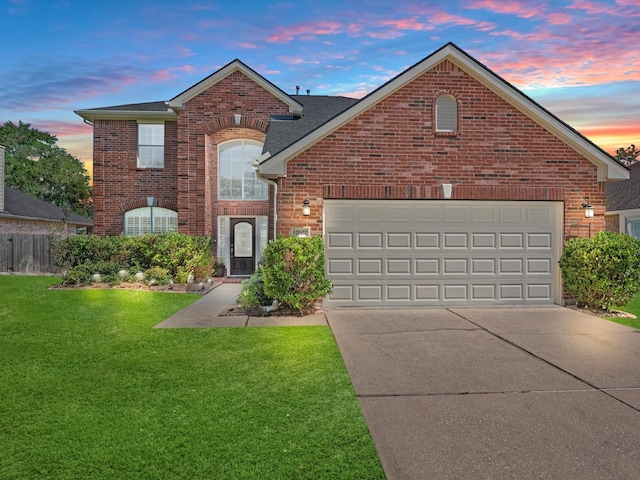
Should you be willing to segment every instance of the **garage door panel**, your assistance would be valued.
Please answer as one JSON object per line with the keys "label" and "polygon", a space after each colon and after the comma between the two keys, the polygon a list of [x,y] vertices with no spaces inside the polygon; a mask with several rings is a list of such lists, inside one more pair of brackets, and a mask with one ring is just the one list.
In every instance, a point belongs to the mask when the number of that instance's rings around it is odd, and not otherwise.
{"label": "garage door panel", "polygon": [[334,249],[341,248],[345,248],[352,249],[354,244],[353,240],[354,234],[349,232],[350,233],[342,232],[332,232],[327,235],[327,247]]}
{"label": "garage door panel", "polygon": [[552,239],[551,234],[547,233],[528,233],[527,236],[527,244],[528,248],[533,249],[552,249]]}
{"label": "garage door panel", "polygon": [[401,232],[397,233],[387,233],[387,248],[404,249],[408,249],[412,247],[411,243],[412,235],[410,232]]}
{"label": "garage door panel", "polygon": [[434,249],[438,249],[440,246],[440,235],[437,233],[416,233],[416,243],[415,241],[416,248]]}
{"label": "garage door panel", "polygon": [[[561,204],[553,202],[384,201],[349,201],[327,200],[325,204],[325,226],[327,273],[334,286],[333,292],[327,299],[326,306],[416,306],[425,305],[452,306],[514,304],[551,304],[557,294],[556,282],[559,277],[557,262],[559,246],[557,229],[561,229]],[[335,206],[339,214],[334,217]],[[346,211],[355,212],[351,217]]]}

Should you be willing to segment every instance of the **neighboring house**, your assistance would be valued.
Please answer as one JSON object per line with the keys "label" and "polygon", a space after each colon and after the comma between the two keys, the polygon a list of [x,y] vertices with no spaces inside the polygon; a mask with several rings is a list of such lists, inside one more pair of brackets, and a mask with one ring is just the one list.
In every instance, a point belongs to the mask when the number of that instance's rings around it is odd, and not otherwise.
{"label": "neighboring house", "polygon": [[[347,98],[287,94],[237,59],[169,101],[83,110],[76,112],[94,126],[94,216],[96,233],[134,235],[152,230],[211,235],[219,256],[225,259],[230,275],[247,275],[254,271],[266,242],[277,235],[303,234],[324,235],[327,273],[334,286],[326,306],[359,306],[547,304],[564,302],[558,263],[564,240],[604,228],[604,184],[628,178],[628,171],[612,157],[450,42],[359,101]],[[584,201],[594,206],[596,217],[585,219]]]}
{"label": "neighboring house", "polygon": [[4,185],[4,147],[0,147],[0,272],[47,273],[52,271],[51,259],[49,253],[49,236],[53,234],[64,236],[84,232],[90,232],[93,227],[93,220],[76,214],[68,212],[56,206]]}
{"label": "neighboring house", "polygon": [[61,208],[27,194],[6,186],[4,182],[5,162],[5,148],[0,145],[0,234],[22,233],[27,234],[48,234],[55,230],[62,234],[74,234],[80,232],[92,231],[93,226],[92,219],[70,212],[65,211]]}
{"label": "neighboring house", "polygon": [[629,167],[630,177],[628,180],[607,184],[605,188],[606,202],[606,229],[610,231],[628,233],[636,238],[640,239],[640,161]]}

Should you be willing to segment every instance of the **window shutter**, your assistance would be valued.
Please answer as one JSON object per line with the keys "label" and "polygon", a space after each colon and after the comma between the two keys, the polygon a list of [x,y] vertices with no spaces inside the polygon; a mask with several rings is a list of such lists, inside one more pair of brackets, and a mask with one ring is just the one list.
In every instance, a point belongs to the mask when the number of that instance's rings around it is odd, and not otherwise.
{"label": "window shutter", "polygon": [[457,102],[451,95],[440,95],[436,101],[436,131],[442,131],[453,132],[457,131]]}

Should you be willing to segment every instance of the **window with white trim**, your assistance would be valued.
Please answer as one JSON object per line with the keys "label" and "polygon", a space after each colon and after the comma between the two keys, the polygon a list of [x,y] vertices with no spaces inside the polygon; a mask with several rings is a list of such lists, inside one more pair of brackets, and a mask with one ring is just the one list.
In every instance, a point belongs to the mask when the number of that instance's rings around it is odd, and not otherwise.
{"label": "window with white trim", "polygon": [[172,210],[160,207],[143,207],[126,211],[124,217],[124,232],[126,236],[135,236],[150,233],[155,233],[178,232],[178,227],[177,212]]}
{"label": "window with white trim", "polygon": [[636,216],[632,218],[625,218],[626,228],[626,233],[631,236],[637,239],[640,239],[640,218]]}
{"label": "window with white trim", "polygon": [[441,132],[456,132],[458,129],[458,111],[456,99],[450,95],[444,94],[437,97],[436,102],[436,131]]}
{"label": "window with white trim", "polygon": [[164,124],[138,124],[138,155],[137,166],[140,168],[164,168]]}
{"label": "window with white trim", "polygon": [[218,181],[218,198],[225,200],[266,200],[268,193],[267,184],[258,180],[252,162],[261,155],[263,144],[250,140],[234,140],[219,145],[218,150],[219,158]]}

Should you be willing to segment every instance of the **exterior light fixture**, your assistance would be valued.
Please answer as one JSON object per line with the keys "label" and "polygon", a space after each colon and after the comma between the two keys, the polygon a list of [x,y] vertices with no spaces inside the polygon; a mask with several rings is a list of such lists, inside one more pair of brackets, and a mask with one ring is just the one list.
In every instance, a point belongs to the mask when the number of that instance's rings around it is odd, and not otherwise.
{"label": "exterior light fixture", "polygon": [[452,184],[442,184],[443,196],[445,199],[449,199],[451,198],[452,190]]}
{"label": "exterior light fixture", "polygon": [[584,212],[585,218],[593,218],[594,216],[594,209],[590,203],[588,202],[583,202],[582,205],[583,210],[584,208]]}
{"label": "exterior light fixture", "polygon": [[310,203],[309,199],[304,199],[303,203],[303,207],[302,212],[304,216],[309,216],[310,214]]}
{"label": "exterior light fixture", "polygon": [[147,199],[147,204],[150,208],[150,233],[154,233],[153,216],[153,207],[155,200],[153,196],[148,196]]}

